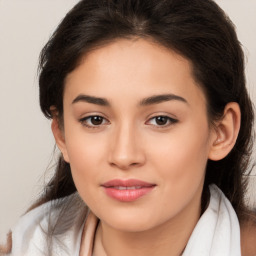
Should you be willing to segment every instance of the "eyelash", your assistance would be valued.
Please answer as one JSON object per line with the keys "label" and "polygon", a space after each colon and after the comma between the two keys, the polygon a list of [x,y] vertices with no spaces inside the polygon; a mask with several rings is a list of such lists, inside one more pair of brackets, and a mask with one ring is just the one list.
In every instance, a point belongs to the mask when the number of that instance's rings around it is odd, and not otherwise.
{"label": "eyelash", "polygon": [[[107,119],[102,116],[98,115],[92,115],[80,119],[79,122],[84,126],[85,126],[90,129],[95,129],[99,128],[103,125],[109,124],[110,123]],[[146,122],[146,124],[151,121],[154,120],[155,120],[155,124],[157,122],[156,119],[159,118],[165,118],[168,123],[168,124],[161,125],[153,124],[153,126],[157,126],[155,127],[162,129],[160,128],[165,128],[170,126],[173,125],[178,122],[178,120],[170,117],[168,116],[163,115],[159,115],[151,118]],[[92,119],[93,118],[99,118],[104,121],[105,119],[105,123],[97,125],[91,123]],[[91,120],[90,122],[91,124],[88,124],[88,120]]]}
{"label": "eyelash", "polygon": [[105,118],[103,116],[97,115],[90,115],[92,116],[88,116],[80,119],[79,121],[82,125],[88,127],[86,128],[94,129],[98,128],[103,125],[104,125],[106,124],[93,125],[92,123],[90,124],[87,123],[89,119],[90,121],[91,119],[90,123],[92,120],[92,118],[101,118],[101,119],[106,121],[106,123],[109,123],[109,121]]}
{"label": "eyelash", "polygon": [[150,121],[155,120],[155,123],[158,121],[155,119],[160,118],[165,118],[167,122],[167,124],[162,125],[152,124],[158,128],[162,129],[170,126],[173,125],[178,122],[178,120],[170,117],[169,116],[161,115],[157,115],[159,116],[155,116],[149,119],[150,120],[145,123],[148,123]]}

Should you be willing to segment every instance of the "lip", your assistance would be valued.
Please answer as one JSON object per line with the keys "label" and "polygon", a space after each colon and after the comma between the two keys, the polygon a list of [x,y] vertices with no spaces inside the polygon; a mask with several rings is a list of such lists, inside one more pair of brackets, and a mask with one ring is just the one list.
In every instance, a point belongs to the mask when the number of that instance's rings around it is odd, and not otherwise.
{"label": "lip", "polygon": [[122,202],[131,202],[136,200],[147,194],[153,190],[155,188],[156,184],[149,183],[144,181],[133,179],[125,180],[115,179],[107,182],[101,185],[104,189],[105,193],[112,198]]}

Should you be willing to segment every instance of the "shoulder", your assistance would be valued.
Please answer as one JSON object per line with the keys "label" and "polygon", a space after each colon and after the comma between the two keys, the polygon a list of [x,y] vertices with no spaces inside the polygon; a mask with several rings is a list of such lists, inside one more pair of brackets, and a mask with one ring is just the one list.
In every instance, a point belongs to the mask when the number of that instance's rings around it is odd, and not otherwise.
{"label": "shoulder", "polygon": [[7,239],[6,244],[0,244],[0,256],[7,255],[11,252],[12,244],[12,234],[10,231],[7,235]]}
{"label": "shoulder", "polygon": [[[3,247],[4,251],[7,255],[8,249],[11,250],[11,255],[19,256],[20,255],[46,255],[49,249],[49,239],[52,240],[51,246],[56,248],[56,250],[61,251],[57,241],[59,241],[65,245],[70,246],[73,248],[77,245],[75,240],[79,234],[80,229],[85,217],[85,207],[77,193],[58,200],[50,201],[35,208],[21,217],[16,225],[12,230],[11,238],[9,235],[9,241],[8,248]],[[75,238],[72,241],[69,237]],[[62,255],[66,255],[64,252]]]}
{"label": "shoulder", "polygon": [[47,212],[47,209],[50,203],[46,203],[30,211],[21,217],[13,229],[8,233],[7,238],[6,244],[0,246],[0,255],[9,255],[12,251],[12,253],[24,249],[24,244],[26,243],[34,237],[38,235],[39,228],[38,230],[38,228],[41,224]]}
{"label": "shoulder", "polygon": [[243,221],[240,223],[241,237],[241,244],[242,256],[256,256],[256,214],[255,217],[250,218],[249,220]]}
{"label": "shoulder", "polygon": [[0,246],[0,255],[8,255],[11,253],[16,253],[16,251],[24,250],[25,244],[29,244],[27,242],[38,236],[38,233],[42,233],[43,232],[38,232],[45,219],[45,217],[49,211],[50,206],[51,202],[47,202],[47,203],[41,205],[28,212],[22,216],[20,218],[12,230],[8,233],[7,238],[6,244]]}

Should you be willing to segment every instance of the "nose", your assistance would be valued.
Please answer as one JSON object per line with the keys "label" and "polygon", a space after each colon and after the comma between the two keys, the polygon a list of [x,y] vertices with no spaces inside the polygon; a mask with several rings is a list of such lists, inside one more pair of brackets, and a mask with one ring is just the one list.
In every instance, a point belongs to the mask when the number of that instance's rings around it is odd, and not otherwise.
{"label": "nose", "polygon": [[143,149],[139,134],[135,130],[135,129],[131,127],[128,124],[118,128],[113,132],[113,136],[111,136],[111,146],[109,152],[109,164],[123,170],[127,170],[133,167],[138,167],[144,164],[146,159],[144,150]]}

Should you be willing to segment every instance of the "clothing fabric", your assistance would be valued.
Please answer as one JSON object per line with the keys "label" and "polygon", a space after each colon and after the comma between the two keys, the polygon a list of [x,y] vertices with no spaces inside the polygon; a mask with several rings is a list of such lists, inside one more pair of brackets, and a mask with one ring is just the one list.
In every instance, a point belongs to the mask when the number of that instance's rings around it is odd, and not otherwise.
{"label": "clothing fabric", "polygon": [[211,194],[209,206],[199,220],[191,236],[184,252],[182,256],[209,256],[241,256],[240,235],[240,228],[239,224],[238,219],[230,202],[229,201],[217,186],[211,184],[210,189]]}
{"label": "clothing fabric", "polygon": [[[84,240],[83,246],[84,256],[92,256],[92,252],[94,236],[97,228],[98,220],[87,208],[76,192],[75,194],[57,201],[49,202],[34,209],[23,216],[19,221],[17,225],[12,232],[12,238],[13,242],[11,255],[16,256],[43,256],[47,255],[60,256],[79,256],[82,235]],[[241,256],[240,239],[240,229],[238,220],[234,210],[225,195],[214,185],[210,185],[210,201],[208,207],[199,220],[190,238],[182,256]],[[48,242],[47,235],[49,225],[51,227],[55,226],[52,239]],[[62,216],[61,224],[57,217]]]}

